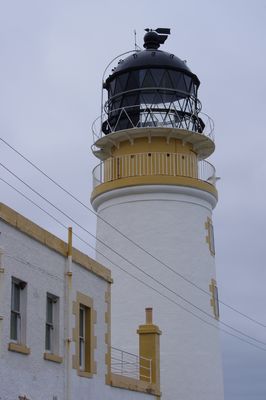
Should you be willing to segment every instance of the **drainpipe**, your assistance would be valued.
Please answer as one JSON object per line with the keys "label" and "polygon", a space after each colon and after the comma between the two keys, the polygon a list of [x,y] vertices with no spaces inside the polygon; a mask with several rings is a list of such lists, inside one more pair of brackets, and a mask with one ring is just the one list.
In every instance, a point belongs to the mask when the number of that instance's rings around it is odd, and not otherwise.
{"label": "drainpipe", "polygon": [[72,295],[71,297],[72,291],[72,227],[68,227],[68,249],[67,253],[66,274],[65,286],[66,288],[66,310],[65,317],[66,315],[65,322],[65,337],[66,369],[66,400],[71,400],[72,398],[71,384],[72,362],[71,346],[72,338],[71,330],[72,302]]}
{"label": "drainpipe", "polygon": [[3,320],[4,302],[3,304],[4,296],[3,292],[4,288],[3,282],[4,276],[3,257],[3,255],[4,253],[2,248],[0,248],[0,358],[1,356],[1,351],[2,345],[1,347],[2,339],[2,330]]}

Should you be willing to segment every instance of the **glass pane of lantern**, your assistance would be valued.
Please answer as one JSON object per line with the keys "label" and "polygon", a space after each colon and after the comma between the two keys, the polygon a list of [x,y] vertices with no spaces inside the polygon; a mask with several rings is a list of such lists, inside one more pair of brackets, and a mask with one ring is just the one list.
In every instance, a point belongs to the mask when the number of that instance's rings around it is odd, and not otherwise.
{"label": "glass pane of lantern", "polygon": [[180,80],[182,74],[181,73],[177,71],[170,70],[168,71],[171,79],[172,84],[175,89],[178,88],[179,84],[179,80]]}
{"label": "glass pane of lantern", "polygon": [[186,83],[184,78],[184,74],[182,74],[179,81],[178,87],[177,89],[183,92],[187,92],[187,90]]}
{"label": "glass pane of lantern", "polygon": [[112,96],[114,93],[115,86],[116,82],[116,79],[115,79],[111,81],[110,84],[110,90]]}
{"label": "glass pane of lantern", "polygon": [[173,86],[173,84],[167,70],[165,70],[164,74],[160,82],[160,87],[163,88],[172,88]]}
{"label": "glass pane of lantern", "polygon": [[151,72],[156,86],[160,86],[160,84],[162,77],[164,73],[164,69],[158,69],[160,68],[156,69],[155,68],[151,69]]}
{"label": "glass pane of lantern", "polygon": [[120,82],[120,78],[119,75],[116,79],[115,91],[114,94],[117,94],[122,92],[122,90]]}
{"label": "glass pane of lantern", "polygon": [[120,83],[120,87],[122,92],[126,90],[127,83],[128,77],[129,74],[127,73],[123,73],[125,74],[121,74],[118,79],[119,79]]}
{"label": "glass pane of lantern", "polygon": [[142,83],[142,87],[154,87],[156,86],[152,75],[150,70],[147,70],[147,71],[144,78]]}
{"label": "glass pane of lantern", "polygon": [[126,90],[138,89],[139,87],[139,78],[138,71],[132,71],[129,73],[129,77],[126,86]]}
{"label": "glass pane of lantern", "polygon": [[155,93],[152,91],[142,91],[140,96],[140,100],[141,104],[148,105],[156,104],[156,93]]}
{"label": "glass pane of lantern", "polygon": [[160,90],[160,94],[162,101],[162,102],[166,107],[166,103],[168,105],[170,103],[174,102],[175,98],[175,93],[171,91],[164,90]]}
{"label": "glass pane of lantern", "polygon": [[186,83],[186,88],[187,92],[190,92],[190,88],[192,80],[191,77],[190,77],[186,75],[184,75],[185,85]]}
{"label": "glass pane of lantern", "polygon": [[121,107],[130,107],[138,104],[139,102],[139,93],[130,93],[123,96],[122,101]]}

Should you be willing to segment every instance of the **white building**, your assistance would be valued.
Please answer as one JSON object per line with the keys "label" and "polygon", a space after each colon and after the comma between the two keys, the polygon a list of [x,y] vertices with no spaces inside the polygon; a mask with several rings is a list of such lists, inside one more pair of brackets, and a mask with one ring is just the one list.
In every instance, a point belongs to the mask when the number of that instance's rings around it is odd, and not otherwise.
{"label": "white building", "polygon": [[[212,219],[212,211],[216,205],[218,196],[215,186],[215,168],[205,160],[215,149],[212,127],[204,123],[198,93],[200,82],[184,62],[172,54],[158,50],[169,30],[160,29],[146,33],[144,40],[145,51],[136,50],[125,57],[121,56],[102,86],[109,93],[103,106],[100,126],[94,125],[94,141],[93,152],[102,162],[94,169],[94,188],[91,198],[91,203],[98,214],[97,231],[99,253],[103,252],[117,264],[129,269],[155,289],[138,286],[137,294],[133,283],[113,270],[114,276],[119,283],[113,292],[112,314],[114,326],[113,343],[119,343],[136,325],[142,304],[148,304],[156,309],[159,324],[164,333],[161,342],[161,384],[163,400],[223,400],[223,382],[219,335],[219,317],[218,294],[215,275],[215,254]],[[109,249],[114,249],[125,257],[114,256]],[[132,350],[131,342],[127,340],[128,348]],[[127,297],[126,305],[120,299]],[[169,302],[163,296],[170,298]]]}
{"label": "white building", "polygon": [[[152,324],[151,311],[147,310],[147,323],[139,327],[140,347],[140,358],[111,348],[110,301],[112,277],[109,270],[86,255],[72,247],[72,237],[70,229],[68,244],[61,240],[3,204],[0,204],[0,390],[0,400],[102,400],[106,399],[127,400],[151,400],[160,395],[159,376],[159,329]],[[132,333],[136,333],[136,325]]]}

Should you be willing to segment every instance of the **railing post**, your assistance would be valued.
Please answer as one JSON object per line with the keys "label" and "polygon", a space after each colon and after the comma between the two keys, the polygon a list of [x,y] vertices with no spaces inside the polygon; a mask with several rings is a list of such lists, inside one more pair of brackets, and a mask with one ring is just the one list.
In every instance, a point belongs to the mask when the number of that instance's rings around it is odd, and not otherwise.
{"label": "railing post", "polygon": [[122,350],[121,361],[121,375],[123,375],[124,369],[124,364],[123,366],[124,362],[124,353]]}

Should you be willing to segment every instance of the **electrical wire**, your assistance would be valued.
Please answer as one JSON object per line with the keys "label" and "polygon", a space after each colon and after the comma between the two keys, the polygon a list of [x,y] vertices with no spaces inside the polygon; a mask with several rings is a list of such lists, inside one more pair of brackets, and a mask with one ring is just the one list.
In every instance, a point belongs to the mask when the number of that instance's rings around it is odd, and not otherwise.
{"label": "electrical wire", "polygon": [[[0,165],[13,176],[41,198],[76,225],[94,238],[101,243],[110,250],[121,258],[128,263],[161,286],[194,308],[201,312],[210,318],[214,320],[217,319],[204,310],[194,304],[170,288],[166,285],[162,283],[151,275],[144,271],[138,266],[120,254],[115,250],[105,243],[99,239],[89,231],[64,212],[38,192],[29,185],[1,163]],[[220,320],[220,324],[221,324],[234,331],[235,332],[240,334],[258,343],[266,346],[266,343],[255,338],[243,332]],[[23,194],[19,190],[15,189],[11,184],[7,183],[4,179],[0,178],[3,182],[7,184],[19,193],[23,195],[23,197],[28,198]],[[38,206],[41,210],[45,212],[45,210]],[[64,228],[65,226],[60,223],[58,219],[57,222],[61,224]],[[30,202],[35,204],[31,199]],[[48,215],[53,218],[51,214]]]}
{"label": "electrical wire", "polygon": [[[69,191],[43,171],[35,164],[20,152],[13,146],[6,141],[1,136],[0,139],[3,143],[17,154],[33,167],[36,170],[44,176],[60,189],[88,211],[95,215],[99,219],[101,220],[110,227],[114,230],[120,235],[127,240],[151,257],[161,265],[163,266],[186,282],[199,290],[210,297],[210,293],[203,288],[198,285],[184,276],[169,265],[158,258],[132,239],[130,238],[117,228],[109,222],[95,212],[75,196]],[[245,318],[258,325],[266,329],[266,324],[263,323],[240,311],[236,309],[236,308],[221,300],[219,300],[219,303]]]}
{"label": "electrical wire", "polygon": [[[266,349],[259,346],[240,337],[205,320],[196,314],[186,308],[172,299],[168,296],[162,293],[155,288],[140,279],[119,265],[114,262],[100,251],[95,249],[91,244],[86,241],[74,232],[73,231],[73,235],[82,242],[87,245],[94,250],[108,261],[113,265],[122,271],[133,279],[137,281],[143,285],[154,291],[162,297],[166,299],[180,308],[184,311],[190,314],[204,323],[228,335],[245,343],[250,345],[259,350],[266,351]],[[0,178],[1,181],[5,183],[14,190],[46,214],[52,219],[58,223],[62,227],[68,230],[68,227],[56,218],[50,213],[36,203],[23,193],[3,179]]]}

